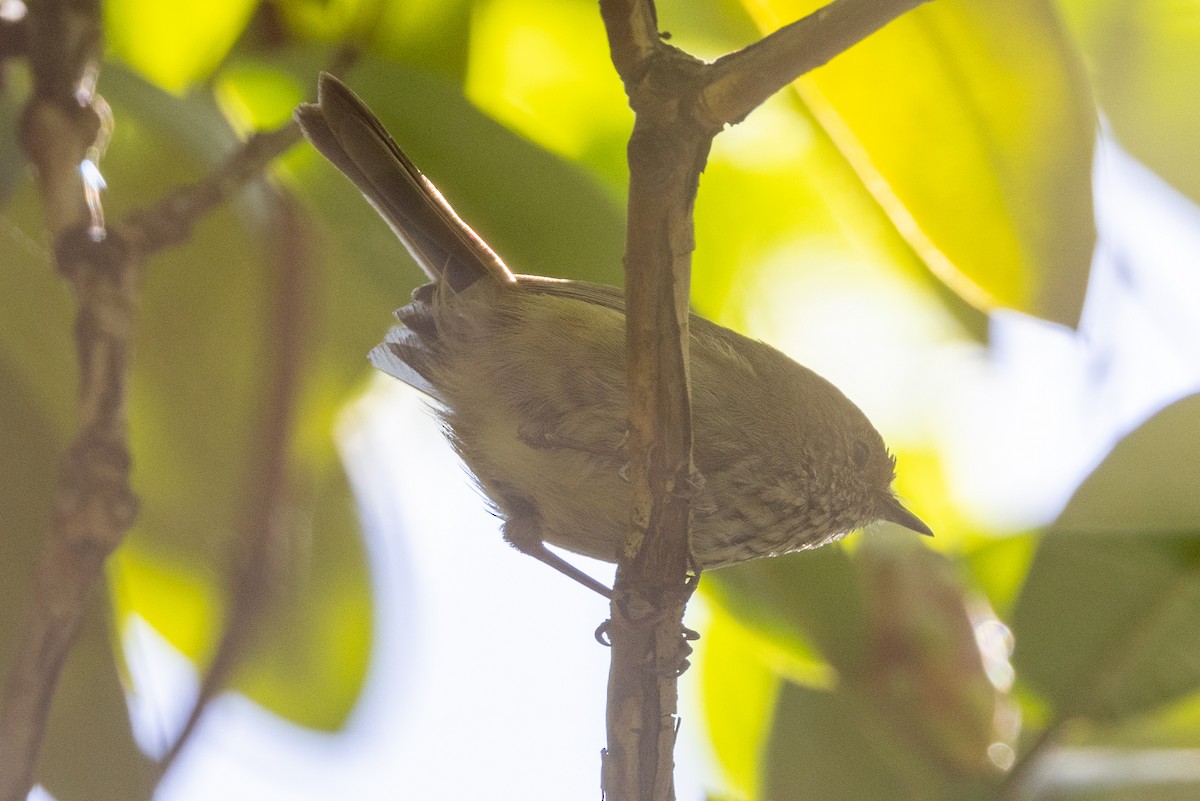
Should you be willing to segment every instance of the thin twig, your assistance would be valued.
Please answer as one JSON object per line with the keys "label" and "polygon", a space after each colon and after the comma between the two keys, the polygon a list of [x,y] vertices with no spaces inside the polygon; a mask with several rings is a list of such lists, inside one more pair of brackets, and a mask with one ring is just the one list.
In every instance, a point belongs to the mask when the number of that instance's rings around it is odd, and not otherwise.
{"label": "thin twig", "polygon": [[199,691],[184,726],[157,767],[160,782],[169,771],[194,732],[211,700],[224,688],[255,639],[263,619],[278,594],[286,551],[286,521],[282,512],[286,506],[291,485],[288,457],[304,354],[304,333],[307,329],[307,301],[314,269],[311,258],[314,251],[302,213],[295,200],[281,190],[272,186],[271,269],[274,282],[268,294],[271,305],[269,320],[271,342],[260,384],[265,392],[248,465],[255,480],[249,483],[238,533],[233,542],[237,551],[231,570],[233,577],[227,621],[215,655],[207,667]]}
{"label": "thin twig", "polygon": [[[307,308],[306,299],[315,269],[311,259],[315,250],[296,200],[278,186],[263,185],[271,198],[274,213],[271,264],[277,283],[269,296],[274,301],[270,310],[274,347],[262,385],[267,388],[250,463],[257,479],[247,496],[230,560],[231,596],[225,627],[185,723],[157,767],[159,780],[166,776],[195,731],[210,703],[223,689],[253,643],[261,623],[279,589],[285,546],[279,513],[289,492],[288,449],[299,386]],[[167,244],[178,232],[186,235],[197,216],[222,202],[246,180],[257,176],[266,165],[302,138],[297,123],[291,121],[274,131],[257,133],[206,181],[177,193],[150,211],[150,219],[162,223],[145,229],[163,232],[148,235],[148,242]],[[325,70],[338,76],[351,68],[361,55],[365,42],[362,36],[343,43]],[[376,6],[364,27],[364,38],[372,30],[381,6]]]}

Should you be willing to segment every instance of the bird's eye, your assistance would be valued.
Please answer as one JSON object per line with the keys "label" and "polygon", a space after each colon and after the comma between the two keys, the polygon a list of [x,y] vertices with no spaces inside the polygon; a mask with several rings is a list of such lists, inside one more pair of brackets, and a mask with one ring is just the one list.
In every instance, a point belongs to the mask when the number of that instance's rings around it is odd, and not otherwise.
{"label": "bird's eye", "polygon": [[867,463],[869,455],[869,450],[867,444],[860,440],[857,440],[853,443],[851,453],[852,459],[856,467],[861,468],[865,467]]}

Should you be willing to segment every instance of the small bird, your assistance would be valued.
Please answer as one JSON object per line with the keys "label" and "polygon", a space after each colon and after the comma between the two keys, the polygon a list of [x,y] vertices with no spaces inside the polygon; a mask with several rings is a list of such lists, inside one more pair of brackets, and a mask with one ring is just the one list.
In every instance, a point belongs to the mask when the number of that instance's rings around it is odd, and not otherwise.
{"label": "small bird", "polygon": [[[452,444],[503,521],[503,535],[513,545],[607,596],[610,590],[547,548],[545,543],[614,563],[621,554],[630,517],[630,487],[624,475],[628,408],[624,298],[620,290],[604,285],[514,274],[403,153],[367,106],[335,77],[321,75],[317,103],[298,106],[295,116],[307,139],[357,186],[390,226],[430,279],[396,315],[400,322],[370,354],[372,364],[434,399]],[[874,522],[886,520],[928,536],[933,532],[899,502],[891,488],[896,463],[867,417],[831,383],[767,345],[693,315],[690,319],[690,365],[695,464],[703,479],[695,490],[690,546],[691,563],[699,571],[823,545]]]}

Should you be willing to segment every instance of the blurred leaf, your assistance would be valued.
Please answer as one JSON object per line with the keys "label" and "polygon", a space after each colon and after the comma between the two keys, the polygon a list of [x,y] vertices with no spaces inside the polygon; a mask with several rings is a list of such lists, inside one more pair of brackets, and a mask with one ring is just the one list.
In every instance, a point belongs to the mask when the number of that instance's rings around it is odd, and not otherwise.
{"label": "blurred leaf", "polygon": [[879,707],[899,723],[913,741],[958,775],[995,775],[996,770],[988,755],[988,748],[999,739],[995,731],[999,697],[984,668],[972,620],[968,616],[963,587],[946,558],[922,546],[908,532],[890,531],[863,538],[853,562],[860,572],[871,623],[866,668],[860,675],[847,678],[862,686]]}
{"label": "blurred leaf", "polygon": [[[1072,326],[1079,320],[1094,241],[1090,176],[1095,119],[1082,73],[1047,0],[954,0],[928,5],[909,13],[795,84],[801,97],[891,220],[932,272],[969,302],[984,310],[1000,306],[1026,311]],[[764,30],[774,30],[824,4],[810,0],[775,0],[745,4]]]}
{"label": "blurred leaf", "polygon": [[311,90],[310,86],[301,86],[299,80],[272,64],[242,61],[236,61],[223,70],[215,89],[218,101],[228,120],[241,131],[248,135],[258,130],[268,130],[289,123],[296,105],[306,99]]}
{"label": "blurred leaf", "polygon": [[301,496],[313,502],[292,512],[308,518],[297,538],[303,559],[296,560],[303,568],[289,579],[286,600],[271,612],[251,658],[239,672],[233,688],[298,724],[326,730],[339,728],[356,701],[366,672],[371,643],[373,616],[365,556],[360,548],[346,549],[345,543],[359,541],[359,523],[350,490],[340,469],[315,475]]}
{"label": "blurred leaf", "polygon": [[613,70],[604,27],[593,2],[554,0],[484,0],[476,4],[476,21],[471,41],[471,65],[465,85],[466,94],[478,107],[548,150],[579,163],[591,165],[614,188],[623,192],[625,183],[624,146],[632,128],[632,116],[620,81]]}
{"label": "blurred leaf", "polygon": [[466,73],[472,32],[474,3],[470,0],[406,0],[402,2],[387,0],[276,0],[272,5],[281,12],[282,21],[292,33],[304,39],[335,43],[363,40],[366,49],[374,58],[387,60],[435,73],[459,83]]}
{"label": "blurred leaf", "polygon": [[1200,83],[1200,6],[1191,0],[1144,0],[1134,3],[1123,0],[1057,0],[1086,57],[1100,105],[1122,145],[1194,201],[1200,201],[1200,162],[1195,157],[1195,143],[1200,140],[1200,110],[1195,102],[1195,89]]}
{"label": "blurred leaf", "polygon": [[5,611],[0,617],[0,678],[8,675],[27,604],[32,580],[33,566],[50,526],[54,491],[57,478],[56,462],[64,439],[47,420],[44,408],[26,388],[20,375],[9,362],[7,353],[0,352],[0,609]]}
{"label": "blurred leaf", "polygon": [[1192,396],[1164,410],[1117,444],[1111,454],[1085,481],[1045,537],[1037,553],[1013,617],[1018,674],[1044,694],[1059,717],[1082,716],[1113,722],[1151,709],[1200,688],[1200,631],[1194,623],[1200,616],[1200,507],[1193,481],[1200,472],[1200,396]]}
{"label": "blurred leaf", "polygon": [[1056,532],[1200,532],[1200,493],[1196,492],[1196,478],[1200,473],[1200,397],[1199,393],[1176,402],[1156,414],[1117,444],[1103,462],[1079,487],[1052,527]]}
{"label": "blurred leaf", "polygon": [[1039,549],[1012,619],[1017,645],[1014,657],[1018,675],[1044,695],[1059,717],[1083,716],[1113,722],[1154,708],[1200,687],[1200,632],[1194,623],[1200,614],[1200,529],[1190,536],[1141,534],[1084,536],[1050,531]]}
{"label": "blurred leaf", "polygon": [[1015,603],[1035,553],[1037,538],[1031,535],[1005,537],[990,541],[966,554],[962,561],[971,576],[973,585],[984,593],[992,606],[1001,617],[1007,618]]}
{"label": "blurred leaf", "polygon": [[995,796],[988,780],[954,778],[913,739],[900,721],[891,718],[850,689],[827,692],[786,684],[778,700],[765,767],[762,797],[774,801],[810,801],[863,801],[867,799],[888,799],[894,801],[935,801],[941,800],[984,801]]}
{"label": "blurred leaf", "polygon": [[0,95],[0,206],[6,203],[19,184],[26,179],[28,173],[24,153],[18,142],[17,133],[20,115],[24,99],[29,89],[28,72],[9,69],[4,72]]}
{"label": "blurred leaf", "polygon": [[[1056,786],[1053,798],[1057,801],[1192,801],[1200,796],[1200,782],[1192,781],[1181,781],[1143,776],[1128,775],[1125,779],[1101,780],[1105,783],[1118,783],[1117,787],[1084,787],[1076,790],[1060,785]],[[1151,759],[1146,767],[1154,770],[1158,768]],[[1135,769],[1131,767],[1128,771],[1132,774]]]}
{"label": "blurred leaf", "polygon": [[772,642],[775,646],[804,658],[810,655],[810,641],[837,670],[861,668],[865,661],[868,623],[855,570],[844,549],[837,544],[815,550],[768,559],[760,559],[705,574],[703,584],[709,596],[746,628]]}
{"label": "blurred leaf", "polygon": [[112,53],[158,86],[179,94],[192,83],[208,77],[224,57],[240,35],[258,4],[257,0],[213,0],[203,3],[166,3],[155,0],[109,0],[103,4],[105,33]]}
{"label": "blurred leaf", "polygon": [[762,762],[776,698],[781,685],[779,677],[762,659],[760,639],[749,632],[727,614],[716,610],[702,641],[699,664],[705,721],[709,738],[726,782],[735,797],[752,799],[761,797],[759,782]]}
{"label": "blurred leaf", "polygon": [[1180,701],[1171,702],[1156,711],[1128,719],[1116,725],[1076,726],[1070,732],[1070,746],[1134,749],[1159,749],[1200,748],[1200,693],[1193,693]]}

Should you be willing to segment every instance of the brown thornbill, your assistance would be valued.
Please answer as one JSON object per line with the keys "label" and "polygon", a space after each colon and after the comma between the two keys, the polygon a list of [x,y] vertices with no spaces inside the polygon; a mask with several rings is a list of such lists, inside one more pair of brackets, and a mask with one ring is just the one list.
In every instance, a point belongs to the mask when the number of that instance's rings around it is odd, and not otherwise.
{"label": "brown thornbill", "polygon": [[[430,279],[396,315],[401,322],[369,356],[375,366],[429,395],[437,403],[454,446],[504,521],[504,536],[517,547],[602,592],[608,591],[549,551],[545,543],[615,563],[622,550],[630,514],[630,488],[623,475],[628,408],[623,294],[614,287],[513,274],[402,152],[368,108],[337,78],[321,75],[318,103],[299,106],[295,116],[308,139],[354,183],[389,224]],[[896,463],[866,416],[832,384],[773,348],[693,315],[691,319],[690,363],[695,463],[704,481],[696,490],[690,549],[695,568],[709,569],[826,544],[875,521],[887,520],[928,536],[931,529],[899,503],[891,489]]]}

